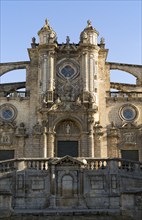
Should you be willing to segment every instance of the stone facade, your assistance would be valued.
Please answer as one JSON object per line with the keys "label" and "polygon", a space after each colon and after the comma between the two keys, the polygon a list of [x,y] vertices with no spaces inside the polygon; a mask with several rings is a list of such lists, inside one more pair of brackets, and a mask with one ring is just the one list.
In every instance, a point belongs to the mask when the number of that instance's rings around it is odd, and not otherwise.
{"label": "stone facade", "polygon": [[[141,218],[142,210],[141,202],[142,198],[142,167],[141,163],[142,159],[142,65],[136,65],[107,62],[108,49],[105,48],[105,42],[102,37],[100,43],[97,42],[99,33],[92,26],[91,22],[87,20],[87,25],[80,35],[80,40],[78,44],[71,43],[68,35],[65,43],[58,43],[56,33],[46,20],[44,25],[38,33],[40,42],[36,44],[36,39],[32,38],[31,46],[28,50],[30,61],[7,63],[0,63],[0,75],[16,69],[26,69],[26,82],[1,84],[0,89],[0,200],[0,207],[2,219],[8,213],[15,215],[22,214],[22,210],[28,210],[31,214],[38,210],[44,210],[45,215],[55,214],[60,207],[61,215],[67,209],[79,216],[80,209],[80,217],[85,214],[91,216],[90,210],[95,216],[98,209],[100,213],[110,213],[110,219],[116,211],[117,217],[121,215],[123,220],[128,216]],[[114,69],[121,70],[129,73],[136,77],[136,84],[118,83],[110,82],[110,71]],[[18,92],[20,88],[25,88],[25,92]],[[111,91],[116,88],[118,92]]]}

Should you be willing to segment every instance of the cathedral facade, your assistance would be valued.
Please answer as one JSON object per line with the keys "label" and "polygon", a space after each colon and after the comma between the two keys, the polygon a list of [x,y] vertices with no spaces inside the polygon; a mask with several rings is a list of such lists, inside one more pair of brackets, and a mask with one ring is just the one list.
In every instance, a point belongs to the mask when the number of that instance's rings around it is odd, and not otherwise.
{"label": "cathedral facade", "polygon": [[[52,210],[56,207],[66,208],[79,207],[86,209],[104,208],[108,209],[127,209],[127,203],[130,197],[126,189],[133,194],[134,202],[139,198],[142,204],[142,195],[140,190],[142,181],[141,166],[142,156],[142,66],[122,63],[107,62],[108,49],[105,48],[105,42],[103,37],[98,44],[98,31],[94,28],[88,19],[87,25],[80,35],[80,40],[78,44],[70,43],[70,39],[67,35],[66,42],[61,44],[57,42],[57,35],[46,19],[44,26],[38,32],[39,40],[38,44],[33,36],[31,46],[28,50],[30,61],[3,63],[0,64],[0,72],[1,76],[10,71],[20,69],[26,69],[26,82],[9,83],[0,85],[0,168],[1,175],[0,183],[0,198],[4,199],[3,194],[7,200],[0,205],[1,210],[8,208],[13,209],[44,208]],[[110,70],[121,70],[129,73],[136,77],[136,84],[120,83],[110,82]],[[135,207],[137,207],[138,219],[141,214],[141,206],[130,204],[128,208],[132,208],[135,214]],[[128,185],[128,179],[123,179],[126,171],[132,171],[128,175],[130,182],[130,189]],[[24,92],[18,90],[24,88]]]}

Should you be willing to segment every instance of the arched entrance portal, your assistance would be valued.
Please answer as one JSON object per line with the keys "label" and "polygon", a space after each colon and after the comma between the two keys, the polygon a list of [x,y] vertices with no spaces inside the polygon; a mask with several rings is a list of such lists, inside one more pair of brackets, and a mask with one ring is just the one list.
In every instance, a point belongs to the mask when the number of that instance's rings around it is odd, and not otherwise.
{"label": "arched entrance portal", "polygon": [[71,120],[62,120],[62,121],[58,123],[55,129],[56,133],[56,140],[55,155],[58,157],[62,157],[67,155],[71,156],[76,157],[80,156],[80,132],[81,134],[79,127],[75,121]]}

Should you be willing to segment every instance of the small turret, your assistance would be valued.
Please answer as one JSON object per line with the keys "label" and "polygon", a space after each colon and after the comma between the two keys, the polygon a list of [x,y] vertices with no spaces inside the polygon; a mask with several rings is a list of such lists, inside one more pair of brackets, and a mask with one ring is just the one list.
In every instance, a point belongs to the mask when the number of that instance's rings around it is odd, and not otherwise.
{"label": "small turret", "polygon": [[40,40],[40,44],[47,44],[54,43],[56,40],[56,33],[49,24],[49,22],[46,18],[45,23],[46,24],[42,27],[38,33]]}
{"label": "small turret", "polygon": [[99,34],[95,28],[93,28],[90,20],[88,20],[87,23],[87,27],[81,32],[80,37],[80,42],[86,44],[86,43],[89,44],[97,45],[97,39]]}

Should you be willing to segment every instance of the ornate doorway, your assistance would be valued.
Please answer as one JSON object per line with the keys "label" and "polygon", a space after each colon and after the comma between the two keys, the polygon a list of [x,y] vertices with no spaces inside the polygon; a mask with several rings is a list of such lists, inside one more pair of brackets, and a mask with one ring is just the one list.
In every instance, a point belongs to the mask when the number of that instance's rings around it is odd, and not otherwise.
{"label": "ornate doorway", "polygon": [[67,155],[75,157],[79,157],[80,155],[80,130],[78,126],[77,127],[77,123],[71,120],[64,120],[60,122],[59,122],[57,126],[56,127],[56,138],[55,155],[58,157],[62,157]]}

